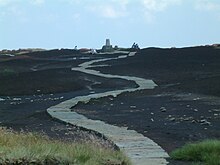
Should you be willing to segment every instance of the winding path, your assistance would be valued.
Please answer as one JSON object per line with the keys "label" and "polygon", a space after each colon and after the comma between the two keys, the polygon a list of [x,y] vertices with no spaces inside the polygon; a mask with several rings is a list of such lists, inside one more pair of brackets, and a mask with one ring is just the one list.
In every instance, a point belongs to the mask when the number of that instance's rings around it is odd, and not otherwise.
{"label": "winding path", "polygon": [[135,52],[128,52],[129,54],[113,58],[109,58],[94,60],[80,64],[79,67],[73,68],[71,69],[73,70],[107,78],[119,78],[132,81],[135,81],[138,86],[137,88],[131,88],[120,90],[109,91],[102,93],[97,93],[84,96],[78,96],[51,107],[47,109],[47,112],[53,117],[68,123],[72,124],[92,130],[96,131],[102,134],[114,142],[131,160],[134,165],[157,165],[168,164],[165,158],[169,157],[167,153],[157,144],[155,142],[139,133],[134,130],[129,130],[125,127],[119,127],[108,124],[98,120],[93,120],[89,119],[84,116],[70,110],[80,102],[88,103],[91,99],[95,98],[95,99],[107,96],[111,96],[116,97],[120,94],[126,92],[133,92],[139,90],[148,89],[152,89],[157,85],[151,80],[147,80],[142,78],[127,76],[123,76],[107,74],[99,73],[101,72],[94,70],[88,69],[99,65],[91,65],[98,62],[102,62],[115,59],[125,58],[135,55]]}

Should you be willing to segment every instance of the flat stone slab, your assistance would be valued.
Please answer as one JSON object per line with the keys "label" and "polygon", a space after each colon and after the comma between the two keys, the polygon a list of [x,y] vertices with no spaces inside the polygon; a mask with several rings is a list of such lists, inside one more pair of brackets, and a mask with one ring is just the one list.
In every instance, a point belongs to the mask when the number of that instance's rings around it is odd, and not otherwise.
{"label": "flat stone slab", "polygon": [[169,157],[167,153],[158,145],[155,142],[139,133],[133,130],[127,130],[127,128],[123,127],[119,127],[107,124],[102,121],[89,119],[82,115],[75,113],[77,112],[71,112],[69,109],[69,112],[62,112],[62,109],[58,112],[56,107],[54,107],[48,109],[48,113],[53,117],[71,124],[86,128],[87,129],[96,131],[102,134],[112,141],[130,158],[134,165],[144,165],[148,164],[155,165],[161,165],[166,164],[168,163],[165,158]]}
{"label": "flat stone slab", "polygon": [[82,127],[91,130],[93,130],[102,134],[110,140],[114,142],[131,160],[134,165],[160,165],[169,164],[166,160],[169,156],[159,145],[152,140],[133,130],[129,130],[125,127],[120,127],[108,124],[102,121],[98,120],[93,120],[89,119],[82,115],[71,111],[71,107],[75,106],[80,102],[88,102],[93,98],[97,99],[102,97],[111,96],[116,97],[120,94],[124,92],[131,92],[144,89],[153,89],[156,85],[152,80],[148,80],[141,78],[135,77],[104,74],[94,70],[86,69],[91,67],[93,63],[98,62],[121,58],[126,58],[129,56],[134,56],[136,52],[131,52],[127,55],[120,56],[117,58],[110,58],[104,59],[94,60],[81,64],[76,68],[71,69],[94,75],[109,78],[119,78],[127,80],[135,81],[139,87],[121,90],[110,91],[102,93],[96,93],[84,96],[78,96],[69,100],[63,102],[57,105],[51,107],[47,109],[48,114],[49,114],[53,117],[68,123]]}

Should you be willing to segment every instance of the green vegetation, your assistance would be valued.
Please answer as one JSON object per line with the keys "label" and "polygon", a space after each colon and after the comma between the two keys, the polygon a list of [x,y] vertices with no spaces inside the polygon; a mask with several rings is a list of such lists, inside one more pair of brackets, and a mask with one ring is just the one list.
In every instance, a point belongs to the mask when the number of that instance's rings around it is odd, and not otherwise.
{"label": "green vegetation", "polygon": [[47,164],[54,165],[75,165],[73,164],[82,165],[116,165],[114,164],[123,165],[128,165],[130,164],[126,157],[119,151],[115,151],[109,150],[90,144],[79,144],[67,142],[63,142],[56,140],[51,140],[47,137],[32,133],[19,133],[4,129],[5,128],[0,128],[0,164],[8,165],[17,164],[32,164],[43,165]]}
{"label": "green vegetation", "polygon": [[1,76],[5,76],[17,74],[13,69],[2,69],[4,70],[0,70],[0,74]]}
{"label": "green vegetation", "polygon": [[205,141],[189,144],[186,145],[181,148],[176,150],[171,153],[171,158],[178,160],[194,161],[198,163],[202,163],[208,165],[220,165],[220,140],[205,140]]}

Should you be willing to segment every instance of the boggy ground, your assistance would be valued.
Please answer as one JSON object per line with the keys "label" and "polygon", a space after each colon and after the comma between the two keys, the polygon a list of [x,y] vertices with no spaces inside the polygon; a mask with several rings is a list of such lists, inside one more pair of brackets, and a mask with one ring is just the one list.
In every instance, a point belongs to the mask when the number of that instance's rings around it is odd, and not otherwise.
{"label": "boggy ground", "polygon": [[70,71],[72,67],[76,67],[81,63],[93,59],[103,58],[100,56],[93,56],[86,54],[81,54],[80,52],[73,50],[53,50],[49,51],[29,53],[21,55],[12,56],[4,55],[0,55],[0,125],[18,131],[32,131],[45,134],[52,138],[58,139],[69,140],[80,142],[90,142],[107,147],[115,148],[115,146],[97,133],[74,126],[68,125],[53,119],[46,114],[46,109],[61,102],[76,96],[85,95],[96,92],[101,92],[116,89],[121,89],[128,86],[135,87],[135,83],[119,79],[113,79],[111,80],[74,71]]}
{"label": "boggy ground", "polygon": [[[100,63],[103,64],[109,64],[109,67],[93,68],[103,72],[120,75],[127,75],[152,79],[159,85],[153,90],[138,91],[133,93],[125,93],[116,98],[108,97],[92,101],[85,105],[81,104],[72,109],[90,118],[102,120],[112,124],[128,127],[130,129],[134,129],[157,142],[168,152],[188,142],[200,140],[208,138],[220,138],[220,119],[219,98],[220,88],[219,84],[220,80],[220,49],[213,47],[196,47],[192,48],[172,49],[149,48],[141,50],[134,56],[126,59],[114,60]],[[53,120],[44,112],[47,108],[60,102],[71,98],[78,95],[83,95],[95,92],[99,92],[129,87],[135,87],[134,83],[118,79],[107,79],[71,71],[71,67],[75,67],[80,63],[93,59],[115,56],[116,55],[83,55],[76,51],[70,50],[52,50],[54,51],[36,52],[12,57],[0,56],[0,96],[7,101],[0,101],[0,125],[10,127],[17,130],[21,129],[41,132],[43,131],[50,136],[55,138],[72,139],[78,140],[80,139],[93,141],[99,137],[73,126],[67,126],[64,124]],[[170,164],[189,164],[175,161]],[[101,138],[98,143],[105,144]]]}
{"label": "boggy ground", "polygon": [[[87,104],[80,104],[72,109],[93,119],[102,120],[109,123],[128,127],[130,129],[134,129],[157,142],[168,152],[190,142],[206,139],[220,138],[220,89],[220,71],[219,67],[220,63],[220,49],[213,47],[195,47],[193,48],[171,49],[165,49],[151,48],[140,50],[135,56],[123,59],[104,62],[110,67],[94,68],[100,72],[121,75],[127,75],[141,77],[148,79],[153,79],[159,86],[155,89],[123,94],[116,98],[111,97],[94,100]],[[172,161],[173,164],[180,164],[181,162]],[[182,164],[188,164],[186,161]]]}

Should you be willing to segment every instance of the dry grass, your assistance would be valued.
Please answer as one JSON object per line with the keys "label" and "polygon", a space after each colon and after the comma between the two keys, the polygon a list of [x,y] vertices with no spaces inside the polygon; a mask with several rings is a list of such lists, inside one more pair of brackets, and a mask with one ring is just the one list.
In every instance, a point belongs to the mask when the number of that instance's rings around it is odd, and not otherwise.
{"label": "dry grass", "polygon": [[130,165],[129,161],[124,155],[124,154],[119,151],[115,151],[109,150],[89,144],[80,144],[63,142],[55,140],[51,140],[47,137],[32,133],[19,133],[4,129],[5,128],[0,128],[0,164],[34,164],[45,165],[43,164],[58,165],[70,165],[68,164],[86,165]]}

